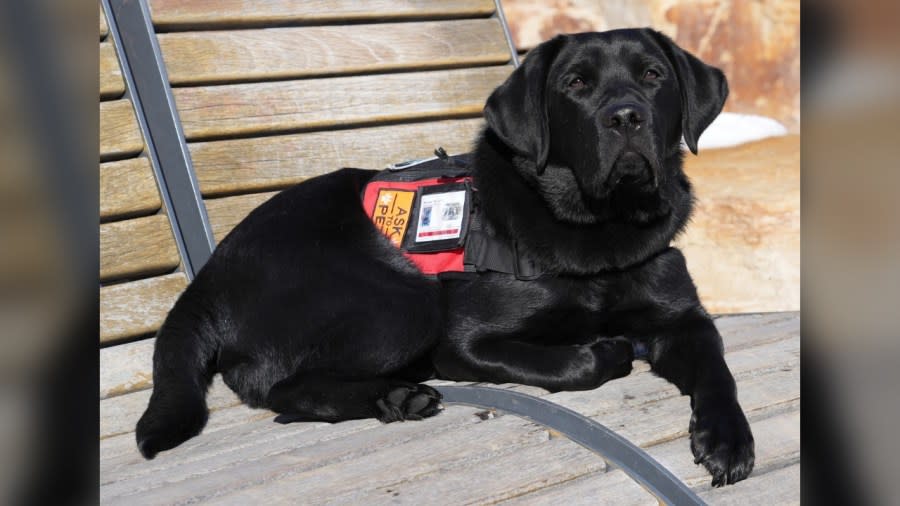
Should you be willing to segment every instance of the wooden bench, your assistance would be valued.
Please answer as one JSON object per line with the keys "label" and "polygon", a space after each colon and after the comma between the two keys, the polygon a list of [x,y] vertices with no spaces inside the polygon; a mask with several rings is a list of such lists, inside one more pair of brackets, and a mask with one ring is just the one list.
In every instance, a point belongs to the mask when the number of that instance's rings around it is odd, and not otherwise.
{"label": "wooden bench", "polygon": [[[321,423],[275,424],[269,411],[248,409],[217,378],[210,392],[211,417],[203,434],[148,463],[136,452],[131,424],[147,400],[146,390],[101,401],[101,502],[105,504],[159,504],[215,501],[242,504],[297,504],[383,504],[493,504],[504,500],[517,504],[658,504],[653,497],[628,477],[588,451],[555,432],[516,417],[457,405],[427,422],[383,425],[373,419],[332,424]],[[715,321],[726,342],[726,358],[736,378],[741,402],[749,417],[756,441],[756,468],[749,480],[722,489],[711,489],[707,472],[692,463],[687,436],[688,402],[675,387],[641,367],[629,376],[592,391],[549,393],[540,389],[515,385],[496,386],[535,395],[590,416],[643,448],[711,504],[787,504],[799,502],[800,440],[800,359],[799,316],[795,312],[721,317]]]}
{"label": "wooden bench", "polygon": [[[436,501],[492,500],[495,481],[498,498],[525,494],[537,501],[552,501],[597,485],[630,491],[624,497],[640,501],[650,497],[633,483],[606,470],[603,461],[534,425],[504,417],[480,427],[486,414],[455,406],[429,424],[397,424],[376,432],[374,421],[276,426],[269,412],[245,408],[217,377],[209,393],[211,421],[204,435],[148,464],[139,458],[132,430],[150,395],[153,334],[189,280],[197,263],[181,201],[172,203],[163,148],[149,102],[122,61],[129,55],[112,14],[126,2],[103,0],[100,18],[101,203],[101,276],[100,375],[101,501],[154,503],[209,499],[221,494],[246,503],[264,499],[271,484],[276,498],[288,501],[300,492],[276,478],[289,467],[298,471],[311,502],[331,500],[377,502],[398,497]],[[390,0],[245,2],[241,0],[147,0],[147,6],[172,99],[191,181],[197,183],[197,217],[214,241],[219,240],[252,209],[285,187],[343,166],[378,168],[395,161],[428,156],[438,144],[451,153],[467,151],[481,124],[484,99],[512,70],[511,48],[493,0],[401,1]],[[786,446],[765,456],[763,470],[793,469],[798,447],[791,423],[799,408],[797,315],[789,314],[721,320],[741,388],[749,391],[760,424]],[[663,462],[698,490],[709,481],[684,454],[687,400],[648,374],[638,374],[620,387],[547,397],[595,418],[662,456]],[[359,496],[332,479],[363,472],[349,462],[382,459],[382,469],[396,471],[407,450],[423,457],[423,475],[412,465],[404,479],[417,485],[398,487],[387,472],[372,478]],[[415,437],[447,433],[430,458]],[[660,414],[659,424],[618,425],[646,410]],[[479,470],[482,450],[497,458],[486,473]],[[545,396],[539,389],[507,385],[521,391]],[[573,493],[561,484],[575,479]],[[462,441],[474,441],[466,450],[458,450]],[[297,450],[282,462],[286,449]],[[419,484],[432,490],[424,496]]]}

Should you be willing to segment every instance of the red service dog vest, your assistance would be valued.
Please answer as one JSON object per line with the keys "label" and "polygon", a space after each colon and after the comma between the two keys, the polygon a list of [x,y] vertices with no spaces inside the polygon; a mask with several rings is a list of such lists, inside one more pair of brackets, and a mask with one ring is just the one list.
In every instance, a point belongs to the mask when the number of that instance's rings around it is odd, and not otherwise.
{"label": "red service dog vest", "polygon": [[394,166],[378,174],[367,184],[363,196],[363,206],[377,228],[425,274],[436,275],[447,272],[464,272],[464,247],[473,206],[472,199],[471,179],[464,167],[455,167],[437,158]]}
{"label": "red service dog vest", "polygon": [[450,273],[475,273],[489,271],[513,274],[519,279],[534,279],[542,274],[535,264],[518,253],[516,244],[497,238],[482,226],[476,192],[468,168],[468,155],[449,156],[439,147],[434,158],[393,165],[373,177],[364,189],[362,198],[364,209],[376,227],[426,275],[438,276]]}

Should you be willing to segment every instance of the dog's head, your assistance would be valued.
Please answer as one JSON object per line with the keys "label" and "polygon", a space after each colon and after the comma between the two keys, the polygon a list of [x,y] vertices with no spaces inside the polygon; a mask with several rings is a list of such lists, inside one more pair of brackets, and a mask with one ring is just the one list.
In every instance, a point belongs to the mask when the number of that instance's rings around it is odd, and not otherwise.
{"label": "dog's head", "polygon": [[[531,50],[523,64],[489,97],[484,111],[489,129],[518,156],[520,163],[516,164],[525,179],[538,188],[557,220],[583,224],[597,223],[617,213],[609,208],[650,201],[679,177],[682,136],[690,150],[696,154],[698,137],[720,112],[729,91],[723,73],[684,51],[666,36],[647,28],[559,36]],[[653,213],[631,213],[651,220]]]}

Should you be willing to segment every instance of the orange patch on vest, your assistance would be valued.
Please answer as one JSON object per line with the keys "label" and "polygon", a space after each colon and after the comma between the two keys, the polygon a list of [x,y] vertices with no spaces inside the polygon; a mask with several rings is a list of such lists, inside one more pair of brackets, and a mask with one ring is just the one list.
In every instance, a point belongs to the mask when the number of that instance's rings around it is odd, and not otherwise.
{"label": "orange patch on vest", "polygon": [[400,247],[408,226],[416,192],[412,191],[392,189],[380,189],[378,195],[372,215],[372,219],[378,229],[387,236],[395,247]]}

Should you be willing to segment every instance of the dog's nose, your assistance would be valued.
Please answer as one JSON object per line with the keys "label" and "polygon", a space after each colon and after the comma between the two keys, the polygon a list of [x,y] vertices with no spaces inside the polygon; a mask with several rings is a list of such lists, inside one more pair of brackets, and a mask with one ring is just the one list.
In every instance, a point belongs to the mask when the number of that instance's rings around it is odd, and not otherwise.
{"label": "dog's nose", "polygon": [[620,105],[609,106],[603,113],[603,124],[605,127],[622,131],[638,130],[644,121],[644,113],[639,106],[632,104]]}

